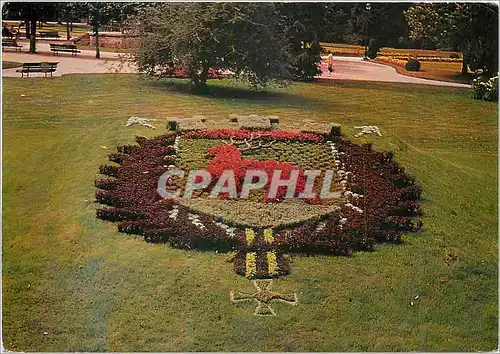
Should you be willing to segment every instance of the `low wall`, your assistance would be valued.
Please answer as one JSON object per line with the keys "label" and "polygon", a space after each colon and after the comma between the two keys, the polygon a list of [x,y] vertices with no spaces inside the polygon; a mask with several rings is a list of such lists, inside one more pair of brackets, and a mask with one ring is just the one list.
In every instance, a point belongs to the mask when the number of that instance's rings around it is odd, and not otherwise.
{"label": "low wall", "polygon": [[[133,36],[128,34],[114,33],[103,33],[99,35],[99,43],[101,47],[123,49],[130,49],[137,48],[139,44],[139,40],[138,36]],[[93,46],[95,45],[95,35],[87,33],[75,40],[75,43],[80,45]]]}

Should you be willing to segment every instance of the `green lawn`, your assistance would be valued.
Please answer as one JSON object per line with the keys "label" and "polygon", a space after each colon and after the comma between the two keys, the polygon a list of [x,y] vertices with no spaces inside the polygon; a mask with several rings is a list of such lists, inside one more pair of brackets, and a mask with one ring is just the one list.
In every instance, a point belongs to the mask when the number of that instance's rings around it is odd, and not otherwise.
{"label": "green lawn", "polygon": [[[185,93],[185,86],[141,81],[136,75],[77,75],[51,79],[33,78],[3,78],[3,346],[12,351],[480,351],[491,351],[498,347],[497,140],[497,104],[473,100],[467,89],[399,84],[331,81],[327,83],[298,84],[264,93],[251,93],[227,82],[216,82],[213,96],[192,96]],[[225,254],[179,250],[145,242],[139,237],[118,233],[114,224],[95,219],[94,182],[98,166],[106,161],[107,154],[117,145],[133,143],[134,135],[153,136],[164,132],[165,117],[204,114],[213,125],[221,125],[230,113],[279,115],[283,128],[300,128],[303,118],[342,123],[344,134],[353,139],[354,125],[377,124],[384,137],[369,137],[357,140],[373,141],[375,149],[395,151],[397,160],[423,185],[424,232],[405,236],[403,245],[387,245],[369,253],[357,253],[352,257],[315,257],[293,258],[292,274],[275,282],[274,289],[282,293],[297,292],[299,305],[274,304],[278,317],[253,317],[254,303],[231,304],[229,297],[230,290],[253,291],[251,282],[235,274]],[[158,118],[156,132],[140,126],[124,127],[129,116]]]}

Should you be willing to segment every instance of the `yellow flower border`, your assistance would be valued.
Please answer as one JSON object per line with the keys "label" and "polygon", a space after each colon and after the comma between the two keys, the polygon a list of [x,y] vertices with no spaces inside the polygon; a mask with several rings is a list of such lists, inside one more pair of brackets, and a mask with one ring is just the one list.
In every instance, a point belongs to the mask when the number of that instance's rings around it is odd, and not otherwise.
{"label": "yellow flower border", "polygon": [[274,239],[273,232],[274,231],[271,228],[265,229],[263,233],[264,237],[264,241],[269,244],[273,243]]}
{"label": "yellow flower border", "polygon": [[253,229],[247,228],[246,230],[245,228],[245,233],[247,246],[251,246],[253,244],[255,237],[255,231],[254,233]]}
{"label": "yellow flower border", "polygon": [[270,275],[274,275],[278,273],[278,266],[276,254],[273,252],[267,252],[266,256],[267,258],[268,270],[268,274]]}
{"label": "yellow flower border", "polygon": [[245,273],[246,278],[251,278],[255,276],[257,272],[256,271],[256,253],[254,252],[250,252],[246,254],[245,263],[246,270]]}

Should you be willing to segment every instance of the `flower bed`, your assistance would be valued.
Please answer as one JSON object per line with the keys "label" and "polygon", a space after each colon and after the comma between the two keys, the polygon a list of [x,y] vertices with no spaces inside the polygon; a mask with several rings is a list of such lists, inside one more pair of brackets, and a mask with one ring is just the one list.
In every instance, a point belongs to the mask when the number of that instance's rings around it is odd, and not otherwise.
{"label": "flower bed", "polygon": [[[392,154],[373,151],[370,145],[361,145],[353,143],[341,136],[330,137],[330,141],[325,142],[324,136],[307,133],[219,129],[194,131],[179,135],[171,134],[162,135],[151,139],[137,138],[138,146],[120,147],[117,153],[110,154],[110,160],[119,162],[119,166],[102,166],[98,171],[113,178],[96,180],[96,201],[111,206],[97,210],[97,217],[105,220],[118,222],[118,231],[142,235],[147,242],[167,243],[176,248],[215,250],[220,252],[235,251],[234,265],[236,273],[252,278],[270,278],[288,274],[291,269],[284,254],[313,254],[350,255],[353,251],[370,250],[376,242],[400,242],[402,233],[417,230],[420,226],[418,201],[422,189],[392,160]],[[330,212],[314,216],[298,223],[251,227],[242,223],[225,220],[223,216],[192,209],[172,199],[162,199],[156,192],[158,178],[174,163],[178,165],[180,160],[179,141],[198,139],[248,139],[257,135],[264,141],[277,140],[291,144],[309,144],[313,146],[320,144],[331,150],[331,158],[342,189],[342,197]],[[230,144],[216,148],[208,144],[207,152],[214,156],[209,165],[209,171],[215,175],[220,173],[221,164],[244,164],[248,167],[255,163],[269,172],[278,167],[288,169],[299,168],[287,162],[244,160],[240,151]]]}
{"label": "flower bed", "polygon": [[231,129],[215,129],[211,130],[200,130],[187,133],[183,136],[186,138],[211,139],[227,139],[231,138],[238,139],[250,139],[248,138],[259,136],[259,139],[266,140],[279,140],[302,141],[319,143],[325,139],[322,136],[310,133],[299,133],[280,131],[256,131],[241,129],[243,130]]}
{"label": "flower bed", "polygon": [[416,59],[420,61],[446,62],[462,62],[462,59],[458,58],[454,58],[434,56],[418,55],[419,56],[399,55],[386,55],[382,54],[382,55],[377,56],[377,58],[396,62],[397,61],[404,61],[405,63],[410,59]]}

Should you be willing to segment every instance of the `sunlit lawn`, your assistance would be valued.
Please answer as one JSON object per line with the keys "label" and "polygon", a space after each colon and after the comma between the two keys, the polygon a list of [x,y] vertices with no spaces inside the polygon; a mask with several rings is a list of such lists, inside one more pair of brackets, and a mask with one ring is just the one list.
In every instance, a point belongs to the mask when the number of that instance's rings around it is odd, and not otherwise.
{"label": "sunlit lawn", "polygon": [[[400,84],[332,81],[320,84],[298,84],[264,93],[250,93],[229,82],[215,82],[214,96],[192,96],[183,90],[184,85],[146,82],[133,75],[78,75],[49,79],[3,79],[3,346],[12,351],[473,351],[490,351],[498,347],[497,270],[497,104],[470,99],[470,91],[461,89]],[[424,232],[405,236],[403,245],[384,246],[371,253],[356,253],[352,258],[330,257],[293,258],[292,274],[277,281],[273,288],[280,292],[297,292],[299,305],[274,304],[278,317],[253,317],[254,303],[231,304],[229,290],[252,291],[252,283],[235,274],[224,254],[180,250],[145,242],[139,237],[118,233],[114,224],[95,219],[94,185],[97,169],[116,145],[133,143],[135,135],[152,136],[162,133],[168,116],[203,115],[221,125],[230,113],[278,115],[283,129],[299,128],[304,119],[342,123],[344,134],[353,140],[356,125],[377,124],[384,136],[359,139],[373,142],[376,149],[395,151],[396,159],[423,185]],[[129,116],[157,118],[155,131],[140,126],[124,127]]]}
{"label": "sunlit lawn", "polygon": [[406,71],[404,63],[399,64],[388,61],[384,61],[383,59],[376,58],[375,61],[394,67],[398,73],[405,75],[422,78],[433,80],[464,83],[469,84],[472,82],[473,76],[469,75],[462,75],[461,72],[462,62],[443,62],[421,61],[421,68],[418,72]]}

